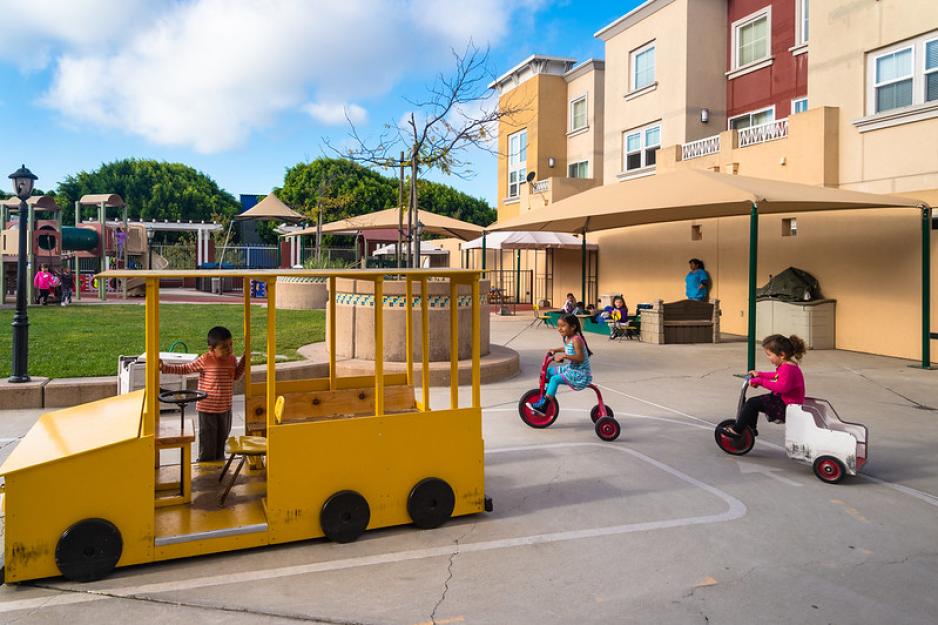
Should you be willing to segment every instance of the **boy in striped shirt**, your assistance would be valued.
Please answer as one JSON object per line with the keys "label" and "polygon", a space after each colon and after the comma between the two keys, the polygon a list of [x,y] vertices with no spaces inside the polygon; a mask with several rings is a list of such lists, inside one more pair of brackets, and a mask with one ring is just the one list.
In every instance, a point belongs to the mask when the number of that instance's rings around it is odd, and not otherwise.
{"label": "boy in striped shirt", "polygon": [[208,397],[196,403],[199,419],[199,462],[210,462],[224,459],[225,442],[230,433],[232,421],[232,407],[233,384],[244,374],[246,358],[244,354],[238,362],[232,354],[233,349],[231,332],[225,327],[217,326],[210,329],[207,339],[208,351],[191,363],[179,365],[166,364],[160,361],[160,372],[175,374],[186,374],[199,371],[198,389],[207,393]]}

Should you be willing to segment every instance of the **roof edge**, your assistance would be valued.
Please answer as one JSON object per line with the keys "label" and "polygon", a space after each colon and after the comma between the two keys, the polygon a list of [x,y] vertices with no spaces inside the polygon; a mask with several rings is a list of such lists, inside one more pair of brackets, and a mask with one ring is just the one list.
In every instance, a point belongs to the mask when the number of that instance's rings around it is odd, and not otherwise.
{"label": "roof edge", "polygon": [[643,20],[675,1],[673,0],[647,0],[645,2],[616,20],[594,33],[594,37],[607,41],[632,26]]}

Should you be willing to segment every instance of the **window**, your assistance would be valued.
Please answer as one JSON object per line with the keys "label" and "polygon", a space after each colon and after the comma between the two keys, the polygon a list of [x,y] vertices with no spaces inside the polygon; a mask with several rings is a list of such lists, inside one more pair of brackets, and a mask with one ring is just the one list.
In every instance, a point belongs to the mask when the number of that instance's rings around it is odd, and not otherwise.
{"label": "window", "polygon": [[801,98],[792,101],[791,110],[793,114],[804,112],[808,109],[808,98]]}
{"label": "window", "polygon": [[573,132],[587,127],[587,100],[585,95],[571,102],[570,111],[570,131]]}
{"label": "window", "polygon": [[785,237],[797,236],[798,229],[797,228],[797,222],[796,218],[783,218],[781,223],[782,227],[782,236]]}
{"label": "window", "polygon": [[631,77],[630,84],[630,91],[636,91],[652,85],[655,81],[655,45],[654,42],[634,51],[630,55]]}
{"label": "window", "polygon": [[938,39],[936,39],[925,43],[924,65],[925,77],[925,101],[928,102],[938,100]]}
{"label": "window", "polygon": [[660,124],[624,133],[624,171],[631,171],[656,165],[656,153],[660,146]]}
{"label": "window", "polygon": [[568,176],[571,178],[588,178],[588,161],[580,161],[582,162],[571,163],[568,167]]}
{"label": "window", "polygon": [[691,225],[691,241],[698,241],[702,240],[702,225]]}
{"label": "window", "polygon": [[797,44],[802,45],[808,43],[809,39],[809,6],[810,0],[797,0],[796,9]]}
{"label": "window", "polygon": [[770,14],[770,7],[767,8],[734,24],[733,34],[734,42],[734,68],[739,68],[752,64],[769,57],[771,52]]}
{"label": "window", "polygon": [[878,56],[875,60],[875,112],[881,112],[911,105],[913,96],[913,48],[909,47],[894,52]]}
{"label": "window", "polygon": [[744,114],[730,118],[728,125],[729,129],[741,130],[745,128],[773,122],[775,118],[774,113],[774,106],[769,108]]}
{"label": "window", "polygon": [[513,134],[508,137],[508,198],[516,198],[520,196],[520,185],[525,182],[526,173],[527,130],[522,130]]}

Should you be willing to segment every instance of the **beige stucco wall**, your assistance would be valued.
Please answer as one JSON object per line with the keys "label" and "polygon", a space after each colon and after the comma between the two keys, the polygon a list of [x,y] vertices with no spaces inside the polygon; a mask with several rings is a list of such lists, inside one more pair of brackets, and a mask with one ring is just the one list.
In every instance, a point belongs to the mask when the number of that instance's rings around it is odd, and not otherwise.
{"label": "beige stucco wall", "polygon": [[[684,64],[686,68],[685,141],[691,141],[716,134],[726,126],[726,83],[725,79],[727,38],[727,10],[725,2],[713,2],[709,0],[690,0],[687,5],[687,19],[691,41],[685,48]],[[709,122],[705,124],[700,121],[700,111],[704,108],[709,109]],[[673,70],[669,67],[661,66],[665,77],[670,77]]]}
{"label": "beige stucco wall", "polygon": [[[860,133],[852,122],[866,115],[866,53],[938,29],[938,2],[932,0],[832,0],[812,3],[810,48],[808,78],[809,106],[836,106],[840,108],[840,184],[847,188],[887,193],[906,192],[938,188],[938,150],[922,148],[938,145],[938,118]],[[916,59],[922,54],[920,49],[915,52]]]}
{"label": "beige stucco wall", "polygon": [[[588,161],[589,177],[594,179],[599,178],[600,184],[603,174],[603,159],[602,146],[604,113],[604,70],[592,70],[567,82],[567,163]],[[587,99],[587,129],[570,134],[571,116],[570,109],[572,102],[585,95]],[[550,172],[551,176],[560,177],[569,175],[567,168],[560,172],[555,169]]]}
{"label": "beige stucco wall", "polygon": [[[605,45],[606,74],[605,79],[604,184],[615,183],[623,167],[622,139],[625,131],[660,120],[662,146],[685,142],[687,92],[686,88],[687,70],[687,0],[676,0],[650,16],[608,40]],[[653,41],[656,42],[655,63],[657,87],[649,92],[630,100],[625,97],[629,93],[630,52]]]}

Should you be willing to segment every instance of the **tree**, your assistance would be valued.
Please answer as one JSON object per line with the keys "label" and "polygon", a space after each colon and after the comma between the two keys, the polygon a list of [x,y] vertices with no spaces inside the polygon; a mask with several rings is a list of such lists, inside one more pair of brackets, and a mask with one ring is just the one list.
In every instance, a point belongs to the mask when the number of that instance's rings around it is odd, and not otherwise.
{"label": "tree", "polygon": [[395,205],[397,200],[397,183],[366,167],[346,159],[321,158],[308,163],[299,163],[287,170],[282,188],[274,190],[278,197],[297,211],[309,216],[311,221],[316,221],[316,209],[323,196],[333,199],[344,197],[347,201],[325,207],[323,219],[327,222],[386,209]]}
{"label": "tree", "polygon": [[128,207],[128,216],[133,219],[153,219],[177,221],[212,221],[213,215],[231,216],[237,213],[240,205],[231,194],[223,190],[210,177],[184,164],[161,162],[153,160],[126,159],[104,164],[95,170],[68,176],[58,187],[56,202],[64,208],[63,217],[67,223],[72,223],[75,214],[69,209],[82,195],[100,193],[115,193],[121,195]]}
{"label": "tree", "polygon": [[[517,115],[527,108],[522,104],[499,107],[488,85],[493,74],[487,70],[489,52],[480,50],[470,41],[462,55],[454,52],[455,70],[452,76],[439,75],[423,100],[405,99],[413,108],[403,123],[385,124],[386,131],[371,146],[363,140],[352,122],[348,120],[353,147],[343,151],[332,147],[327,139],[323,140],[326,146],[354,161],[389,169],[405,165],[411,169],[408,219],[408,232],[412,232],[419,204],[419,176],[422,169],[436,169],[446,174],[469,177],[475,174],[463,156],[469,148],[474,147],[490,152],[494,151],[489,142],[495,131],[494,127],[500,119]],[[419,242],[411,236],[413,266],[419,265]],[[406,163],[397,155],[402,148],[404,152]]]}

